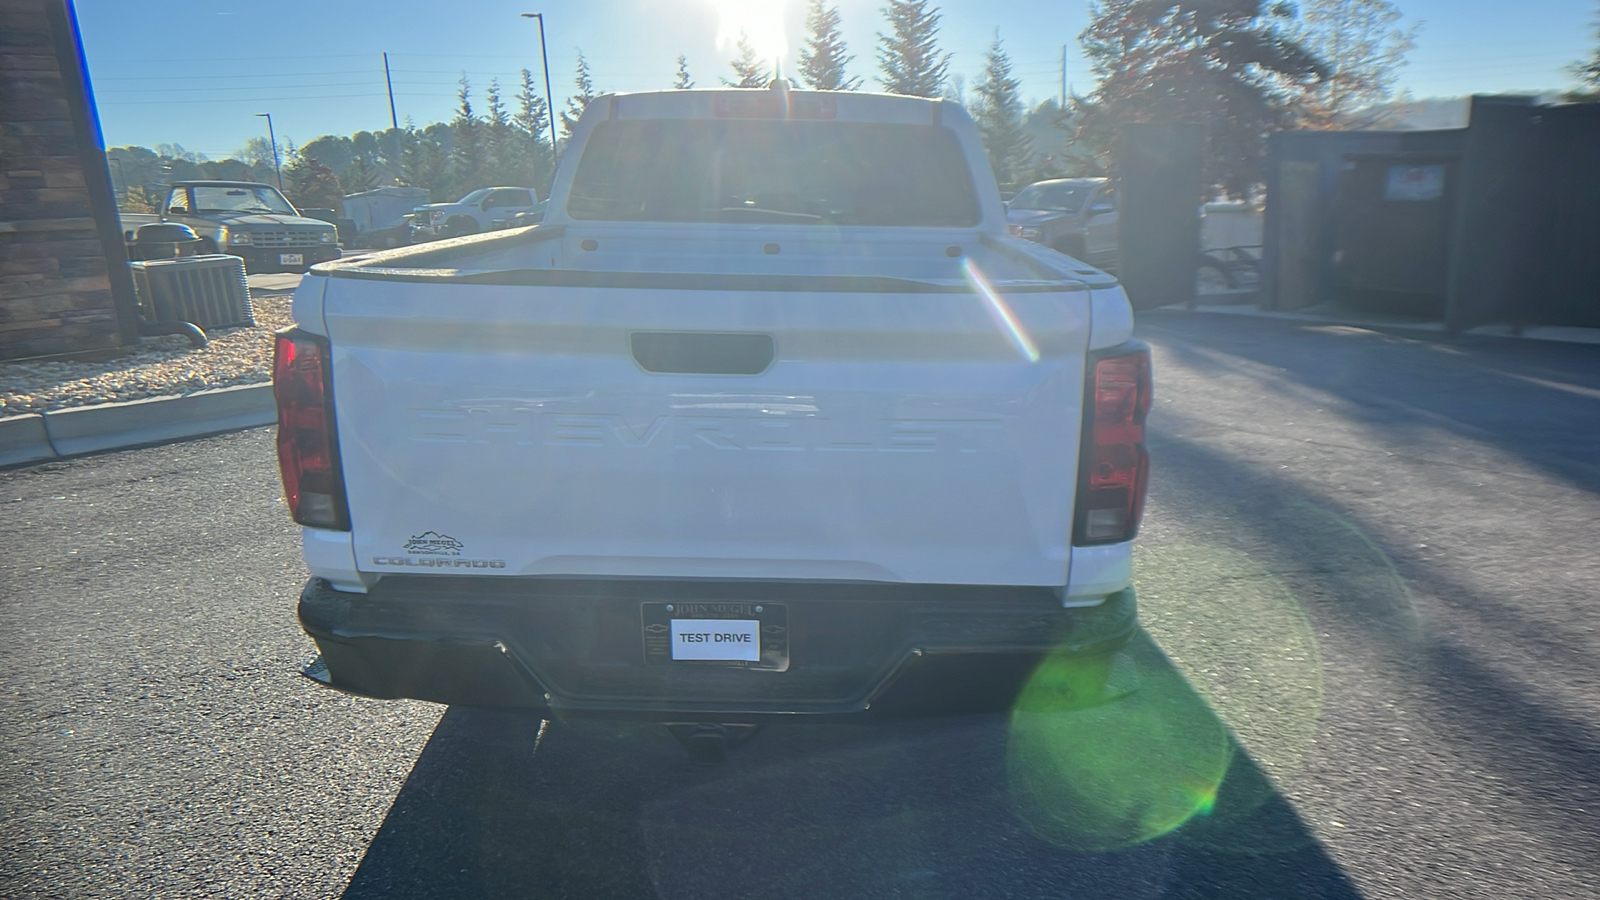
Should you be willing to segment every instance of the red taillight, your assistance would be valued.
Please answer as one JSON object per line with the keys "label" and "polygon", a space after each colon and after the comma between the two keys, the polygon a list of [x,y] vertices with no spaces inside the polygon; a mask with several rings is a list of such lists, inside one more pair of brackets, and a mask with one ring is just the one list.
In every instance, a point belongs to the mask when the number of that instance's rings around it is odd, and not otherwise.
{"label": "red taillight", "polygon": [[277,332],[273,367],[274,395],[278,410],[277,450],[285,494],[293,519],[304,526],[348,531],[349,522],[333,424],[330,373],[326,339],[295,329]]}
{"label": "red taillight", "polygon": [[1079,545],[1129,541],[1137,532],[1146,493],[1149,459],[1144,446],[1144,424],[1153,399],[1149,349],[1141,344],[1135,349],[1122,348],[1095,361],[1086,402],[1074,542]]}

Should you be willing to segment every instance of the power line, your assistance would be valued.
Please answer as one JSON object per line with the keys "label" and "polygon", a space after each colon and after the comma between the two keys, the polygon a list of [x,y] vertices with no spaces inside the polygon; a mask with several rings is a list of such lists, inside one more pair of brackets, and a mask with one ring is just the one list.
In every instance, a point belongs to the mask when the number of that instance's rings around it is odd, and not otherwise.
{"label": "power line", "polygon": [[1434,73],[1471,73],[1476,72],[1515,69],[1523,69],[1527,70],[1563,68],[1567,63],[1560,61],[1542,64],[1511,62],[1491,63],[1464,66],[1460,65],[1436,66],[1425,64],[1409,64],[1402,67],[1403,71],[1420,71]]}
{"label": "power line", "polygon": [[225,103],[236,104],[291,101],[312,102],[333,99],[345,99],[379,97],[383,96],[382,90],[373,93],[336,95],[267,97],[227,98],[187,100],[128,101],[111,100],[102,104],[106,106],[154,105]]}
{"label": "power line", "polygon": [[[183,58],[163,56],[161,61],[168,64],[198,62],[226,62],[259,61],[273,62],[292,59],[308,59],[315,60],[338,59],[367,59],[370,54],[322,54],[293,56],[287,55],[280,55],[256,57],[242,57],[236,56],[204,58]],[[474,54],[461,54],[469,57]]]}
{"label": "power line", "polygon": [[[97,92],[97,96],[124,94],[145,94],[152,93],[175,94],[198,92],[245,91],[253,90],[248,86],[229,86],[210,88],[159,88],[137,89],[112,89],[107,91]],[[373,83],[369,81],[345,82],[321,83],[303,86],[308,88],[368,86]],[[295,85],[264,85],[260,87],[271,89],[281,89],[299,87]]]}
{"label": "power line", "polygon": [[523,59],[528,58],[526,54],[504,55],[490,55],[468,52],[464,53],[415,53],[393,54],[393,58],[412,57],[443,58],[497,59]]}
{"label": "power line", "polygon": [[[283,72],[250,74],[210,75],[204,76],[207,81],[227,79],[296,77],[312,77],[328,75],[362,74],[370,71],[364,68],[355,70],[338,70],[334,71],[289,73]],[[191,73],[180,75],[143,76],[95,76],[92,80],[97,83],[111,81],[194,80],[195,76]]]}

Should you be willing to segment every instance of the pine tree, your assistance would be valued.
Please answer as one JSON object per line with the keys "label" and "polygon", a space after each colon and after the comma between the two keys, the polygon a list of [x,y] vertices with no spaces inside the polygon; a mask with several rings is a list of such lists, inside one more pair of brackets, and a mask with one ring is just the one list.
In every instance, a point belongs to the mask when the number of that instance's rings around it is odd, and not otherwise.
{"label": "pine tree", "polygon": [[1572,99],[1579,100],[1600,101],[1600,18],[1597,18],[1595,35],[1597,39],[1596,49],[1588,60],[1574,64],[1570,69],[1588,89],[1590,93],[1586,94],[1579,92],[1573,94]]}
{"label": "pine tree", "polygon": [[405,182],[405,165],[404,161],[406,150],[413,141],[413,127],[409,118],[405,127],[387,129],[378,138],[379,151],[377,164],[384,177],[385,182]]}
{"label": "pine tree", "polygon": [[[448,191],[451,186],[448,176],[448,157],[436,134],[417,129],[408,121],[405,130],[406,137],[402,145],[399,158],[402,180],[408,185],[429,189],[431,201],[437,202],[458,199]],[[435,132],[444,132],[445,126],[431,126]]]}
{"label": "pine tree", "polygon": [[548,103],[536,93],[531,73],[527,68],[521,71],[521,84],[517,95],[518,111],[513,118],[513,124],[525,149],[518,161],[517,171],[525,173],[522,178],[514,179],[514,183],[536,187],[541,196],[547,197],[553,171],[551,150],[547,142],[549,136]]}
{"label": "pine tree", "polygon": [[522,184],[516,178],[516,162],[519,155],[509,115],[501,98],[498,80],[493,79],[486,93],[487,113],[484,126],[486,133],[486,165],[483,177],[486,184]]}
{"label": "pine tree", "polygon": [[1031,141],[1024,127],[1025,108],[1020,95],[1020,81],[1012,75],[1011,64],[997,35],[986,52],[983,75],[974,87],[973,117],[997,182],[1002,185],[1013,185],[1019,181],[1032,155]]}
{"label": "pine tree", "polygon": [[811,0],[807,12],[806,26],[808,32],[805,44],[800,50],[800,76],[806,85],[816,90],[856,90],[861,85],[861,79],[848,77],[846,67],[855,57],[847,55],[840,31],[840,14],[837,7],[824,7],[824,0]]}
{"label": "pine tree", "polygon": [[352,163],[358,155],[352,138],[343,136],[325,135],[305,143],[299,151],[302,156],[317,159],[336,171],[341,171]]}
{"label": "pine tree", "polygon": [[474,112],[470,97],[470,84],[464,73],[459,80],[458,105],[456,115],[451,124],[454,139],[450,154],[451,171],[450,176],[454,186],[471,190],[481,186],[486,174],[488,158],[488,127]]}
{"label": "pine tree", "polygon": [[1206,128],[1203,162],[1207,184],[1220,186],[1231,196],[1242,196],[1261,179],[1266,134],[1291,122],[1294,97],[1323,79],[1326,70],[1316,57],[1297,43],[1287,29],[1292,9],[1260,0],[1103,0],[1091,8],[1091,22],[1080,38],[1099,84],[1089,99],[1075,101],[1078,125],[1077,142],[1102,149],[1102,165],[1110,165],[1117,156],[1124,124],[1143,122],[1195,123]]}
{"label": "pine tree", "polygon": [[692,89],[694,85],[687,67],[686,55],[680,54],[677,58],[677,67],[676,76],[673,88],[679,90],[683,90]]}
{"label": "pine tree", "polygon": [[893,35],[879,34],[879,63],[882,74],[878,79],[888,93],[927,97],[938,97],[946,79],[951,54],[939,52],[937,38],[940,15],[937,8],[928,9],[929,0],[888,0],[888,6],[883,10],[889,21]]}
{"label": "pine tree", "polygon": [[759,63],[756,52],[749,43],[746,35],[742,31],[736,46],[740,54],[729,63],[738,79],[734,80],[722,79],[723,85],[739,88],[765,88],[771,80],[771,76]]}
{"label": "pine tree", "polygon": [[373,189],[378,184],[378,174],[364,156],[357,156],[353,162],[339,175],[339,181],[342,187],[349,193],[355,193]]}
{"label": "pine tree", "polygon": [[575,80],[576,94],[568,99],[568,109],[559,114],[562,130],[562,138],[563,146],[571,137],[574,129],[583,112],[596,96],[591,73],[585,57],[580,49],[577,53],[577,62]]}
{"label": "pine tree", "polygon": [[381,149],[380,142],[381,134],[364,130],[354,133],[351,137],[351,147],[358,158],[364,159],[369,166],[375,165],[381,156]]}
{"label": "pine tree", "polygon": [[1070,107],[1064,109],[1056,98],[1048,98],[1041,101],[1024,115],[1022,126],[1029,139],[1032,152],[1027,164],[1016,178],[1016,184],[1030,184],[1037,181],[1060,177],[1101,175],[1093,161],[1093,154],[1089,149],[1069,141],[1075,124]]}

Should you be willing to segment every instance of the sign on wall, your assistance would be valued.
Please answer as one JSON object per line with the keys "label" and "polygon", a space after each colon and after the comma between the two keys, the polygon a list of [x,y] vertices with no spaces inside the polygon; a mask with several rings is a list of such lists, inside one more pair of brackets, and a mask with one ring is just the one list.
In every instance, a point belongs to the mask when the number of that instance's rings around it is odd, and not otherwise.
{"label": "sign on wall", "polygon": [[1443,194],[1445,169],[1442,164],[1426,165],[1394,165],[1389,168],[1386,186],[1385,199],[1392,201],[1425,201],[1439,199]]}

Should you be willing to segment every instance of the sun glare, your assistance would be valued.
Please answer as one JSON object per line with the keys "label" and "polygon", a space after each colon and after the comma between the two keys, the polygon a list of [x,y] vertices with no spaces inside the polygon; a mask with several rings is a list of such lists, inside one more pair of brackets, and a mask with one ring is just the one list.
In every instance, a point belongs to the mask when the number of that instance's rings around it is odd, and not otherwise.
{"label": "sun glare", "polygon": [[785,30],[786,0],[708,0],[717,14],[718,29],[716,38],[718,50],[733,56],[742,34],[755,51],[759,59],[769,67],[784,56],[788,48]]}

